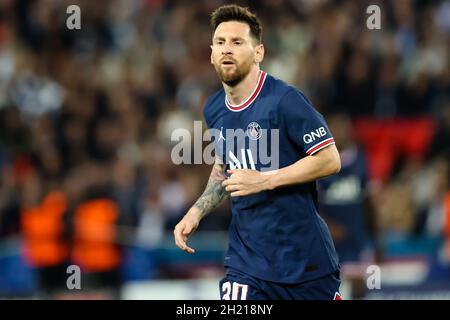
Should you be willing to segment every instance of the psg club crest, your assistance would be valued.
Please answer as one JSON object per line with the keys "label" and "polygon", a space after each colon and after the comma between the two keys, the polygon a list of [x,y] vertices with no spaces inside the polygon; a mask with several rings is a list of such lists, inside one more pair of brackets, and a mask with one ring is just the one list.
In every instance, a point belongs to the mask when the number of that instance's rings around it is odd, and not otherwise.
{"label": "psg club crest", "polygon": [[253,140],[257,140],[261,137],[262,131],[261,127],[260,126],[257,122],[251,122],[247,127],[247,134],[249,138]]}

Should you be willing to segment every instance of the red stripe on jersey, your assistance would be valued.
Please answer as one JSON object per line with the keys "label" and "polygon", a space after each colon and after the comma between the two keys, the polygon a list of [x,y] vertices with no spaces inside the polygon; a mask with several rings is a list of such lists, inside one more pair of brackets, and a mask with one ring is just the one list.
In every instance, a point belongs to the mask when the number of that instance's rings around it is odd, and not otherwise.
{"label": "red stripe on jersey", "polygon": [[254,91],[250,97],[243,104],[239,105],[231,105],[228,101],[227,97],[225,97],[225,103],[228,108],[232,111],[241,111],[248,107],[256,98],[259,94],[260,92],[267,75],[264,71],[261,71],[260,74],[257,85]]}
{"label": "red stripe on jersey", "polygon": [[305,152],[310,155],[311,155],[320,150],[326,147],[335,143],[333,138],[329,138],[321,142],[310,148]]}
{"label": "red stripe on jersey", "polygon": [[343,299],[339,292],[335,292],[335,294],[333,300],[343,300]]}

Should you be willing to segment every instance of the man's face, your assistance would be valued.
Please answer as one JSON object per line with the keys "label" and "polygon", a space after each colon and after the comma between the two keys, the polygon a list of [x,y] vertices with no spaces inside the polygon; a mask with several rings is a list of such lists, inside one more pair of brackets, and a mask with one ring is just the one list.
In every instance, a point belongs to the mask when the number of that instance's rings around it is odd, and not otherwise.
{"label": "man's face", "polygon": [[216,29],[213,38],[211,58],[211,62],[214,66],[220,80],[230,86],[234,86],[242,81],[254,66],[261,62],[264,55],[263,46],[257,44],[255,39],[250,36],[250,27],[245,23],[233,21],[221,23]]}

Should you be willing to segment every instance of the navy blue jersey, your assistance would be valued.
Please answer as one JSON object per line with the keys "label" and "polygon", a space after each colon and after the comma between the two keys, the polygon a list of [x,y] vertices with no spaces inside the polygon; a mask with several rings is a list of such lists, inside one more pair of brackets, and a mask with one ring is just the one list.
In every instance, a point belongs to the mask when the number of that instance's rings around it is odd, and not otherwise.
{"label": "navy blue jersey", "polygon": [[339,255],[340,262],[354,261],[358,261],[366,240],[366,232],[364,214],[364,205],[367,192],[368,170],[365,157],[362,151],[354,146],[341,151],[341,171],[335,175],[318,180],[319,198],[320,208],[324,215],[334,222],[344,226],[345,230],[345,234],[343,238],[335,242],[336,248]]}
{"label": "navy blue jersey", "polygon": [[[311,182],[264,191],[257,194],[231,198],[232,217],[229,233],[229,247],[224,261],[225,267],[234,269],[260,279],[282,283],[297,283],[318,278],[334,272],[338,269],[337,257],[327,226],[318,213],[317,195],[315,182]],[[322,116],[314,109],[311,103],[301,91],[261,71],[258,83],[252,95],[242,105],[232,105],[227,99],[223,88],[211,96],[207,102],[204,111],[204,117],[209,127],[219,134],[214,134],[216,155],[223,160],[227,168],[245,168],[263,171],[271,171],[288,166],[334,143],[333,139]]]}

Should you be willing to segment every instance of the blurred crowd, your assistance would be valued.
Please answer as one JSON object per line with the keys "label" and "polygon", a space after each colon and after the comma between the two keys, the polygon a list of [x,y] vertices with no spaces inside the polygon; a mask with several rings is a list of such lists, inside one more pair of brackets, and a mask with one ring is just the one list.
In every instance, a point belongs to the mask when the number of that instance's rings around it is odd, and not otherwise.
{"label": "blurred crowd", "polygon": [[[202,109],[207,97],[221,86],[209,61],[211,36],[209,17],[211,12],[226,1],[117,0],[105,1],[4,0],[0,5],[0,243],[18,237],[25,241],[21,253],[32,266],[46,270],[75,262],[87,270],[101,274],[107,282],[121,281],[116,272],[123,260],[123,248],[137,246],[151,249],[155,247],[193,203],[204,188],[210,169],[207,165],[175,165],[171,160],[171,133],[178,128],[193,129],[193,120],[202,120]],[[327,117],[339,113],[349,117],[350,137],[367,152],[369,165],[368,194],[374,208],[373,240],[383,248],[383,239],[390,235],[443,237],[450,234],[449,207],[450,85],[450,0],[423,1],[266,0],[235,2],[249,7],[261,17],[266,55],[262,69],[300,88],[310,97],[317,109]],[[230,215],[226,203],[200,225],[200,230],[226,231]],[[68,30],[66,7],[75,3],[81,8],[81,30]],[[368,30],[366,7],[377,3],[381,9],[381,30]],[[395,144],[385,147],[394,137],[399,145],[410,136],[420,145],[412,151],[401,151]],[[375,145],[384,130],[390,133],[381,146]],[[49,283],[55,273],[48,271]],[[165,276],[160,269],[156,276]],[[450,260],[449,244],[446,257]],[[416,140],[416,130],[422,130]]]}

